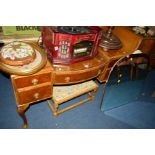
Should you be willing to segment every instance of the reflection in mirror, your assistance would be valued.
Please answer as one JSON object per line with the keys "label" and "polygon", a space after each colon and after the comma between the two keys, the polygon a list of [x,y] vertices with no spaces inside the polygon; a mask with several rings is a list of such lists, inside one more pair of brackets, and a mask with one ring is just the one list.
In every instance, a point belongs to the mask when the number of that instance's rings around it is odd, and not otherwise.
{"label": "reflection in mirror", "polygon": [[[105,111],[110,110],[114,108],[119,107],[126,104],[130,103],[130,102],[138,99],[140,93],[145,79],[148,72],[148,68],[149,62],[147,57],[145,56],[147,55],[139,55],[133,54],[128,56],[127,56],[118,60],[115,64],[111,70],[107,81],[104,86],[103,95],[101,106],[101,111]],[[140,57],[142,61],[137,61]],[[141,58],[143,57],[144,59]]]}

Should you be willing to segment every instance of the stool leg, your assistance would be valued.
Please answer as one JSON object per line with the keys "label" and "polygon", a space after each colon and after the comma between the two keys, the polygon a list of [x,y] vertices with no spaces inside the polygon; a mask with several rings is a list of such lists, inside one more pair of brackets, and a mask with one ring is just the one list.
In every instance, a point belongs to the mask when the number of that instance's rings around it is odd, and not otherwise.
{"label": "stool leg", "polygon": [[55,113],[54,111],[54,116],[58,116],[58,112],[57,114],[58,108],[58,104],[56,103],[54,103],[54,107]]}
{"label": "stool leg", "polygon": [[[52,111],[54,116],[58,116],[57,109],[58,111],[58,105],[56,104],[53,105],[55,106],[52,105],[50,100],[47,100],[48,105],[49,107]],[[57,106],[56,107],[56,105],[57,105]]]}

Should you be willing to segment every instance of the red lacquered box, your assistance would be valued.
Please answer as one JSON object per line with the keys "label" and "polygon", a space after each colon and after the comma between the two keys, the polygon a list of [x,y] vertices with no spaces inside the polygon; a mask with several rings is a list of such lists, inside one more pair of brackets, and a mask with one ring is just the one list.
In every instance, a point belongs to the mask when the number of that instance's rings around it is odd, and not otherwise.
{"label": "red lacquered box", "polygon": [[47,26],[43,27],[42,28],[42,39],[43,47],[46,49],[48,57],[53,63],[68,64],[89,59],[93,57],[97,54],[97,49],[102,33],[100,28],[96,26],[89,27],[87,26]]}

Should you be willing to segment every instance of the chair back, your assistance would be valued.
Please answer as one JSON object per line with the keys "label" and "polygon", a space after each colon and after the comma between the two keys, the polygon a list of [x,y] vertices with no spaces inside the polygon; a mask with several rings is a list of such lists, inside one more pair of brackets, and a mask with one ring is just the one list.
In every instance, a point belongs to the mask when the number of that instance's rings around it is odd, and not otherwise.
{"label": "chair back", "polygon": [[109,76],[106,82],[103,87],[103,93],[101,105],[101,111],[105,111],[110,110],[131,102],[132,101],[137,100],[141,91],[144,81],[147,75],[146,72],[146,70],[142,68],[139,69],[140,78],[137,80],[130,80],[130,67],[129,65],[125,65],[121,67],[121,74],[119,75],[121,80],[118,83],[117,71],[117,67],[120,63],[123,64],[127,64],[125,63],[129,61],[127,60],[131,58],[131,55],[129,55],[119,59],[114,65],[110,71]]}

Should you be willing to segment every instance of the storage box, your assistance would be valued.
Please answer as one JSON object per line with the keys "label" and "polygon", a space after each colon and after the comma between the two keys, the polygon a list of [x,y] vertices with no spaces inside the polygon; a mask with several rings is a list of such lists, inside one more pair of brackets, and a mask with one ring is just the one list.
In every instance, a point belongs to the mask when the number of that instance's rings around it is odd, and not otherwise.
{"label": "storage box", "polygon": [[40,27],[38,26],[2,26],[3,34],[4,35],[25,35],[40,36],[41,34]]}

